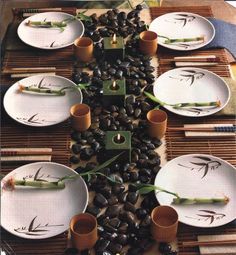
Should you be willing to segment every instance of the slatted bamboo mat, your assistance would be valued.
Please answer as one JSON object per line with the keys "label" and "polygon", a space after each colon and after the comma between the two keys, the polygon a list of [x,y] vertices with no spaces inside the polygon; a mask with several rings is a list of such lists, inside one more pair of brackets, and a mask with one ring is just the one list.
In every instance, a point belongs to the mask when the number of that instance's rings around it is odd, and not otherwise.
{"label": "slatted bamboo mat", "polygon": [[[17,30],[18,26],[23,19],[22,13],[28,10],[26,9],[14,9],[13,14],[15,15],[13,21],[9,26],[4,40],[5,42],[4,44],[5,50],[2,61],[2,69],[8,68],[25,67],[56,67],[56,74],[67,78],[71,78],[73,70],[74,57],[73,54],[73,47],[71,46],[62,49],[54,50],[44,50],[36,49],[32,47],[28,46],[22,42],[17,35]],[[9,74],[3,74],[0,80],[2,85],[8,86],[13,84],[14,80],[10,78]],[[62,8],[62,11],[75,15],[77,9],[73,8]],[[36,10],[30,9],[30,13]]]}
{"label": "slatted bamboo mat", "polygon": [[[202,153],[214,155],[228,161],[228,162],[236,166],[236,141],[234,137],[230,138],[186,138],[183,131],[167,131],[166,136],[166,151],[168,161],[176,157],[187,154],[196,153]],[[225,49],[198,50],[184,53],[172,51],[159,47],[158,52],[159,65],[158,70],[158,75],[159,75],[173,68],[172,60],[174,56],[185,55],[216,55],[220,60],[219,65],[211,67],[202,67],[223,77],[230,77],[230,70]],[[187,248],[182,246],[182,241],[192,241],[197,240],[198,235],[204,235],[236,233],[236,222],[235,222],[219,228],[209,229],[203,229],[192,227],[182,224],[180,226],[178,233],[178,239],[179,255],[199,255],[199,247],[191,247]],[[205,117],[200,119],[188,118],[168,113],[169,118],[168,121],[168,127],[176,127],[183,126],[184,124],[215,123],[222,123],[235,124],[235,117],[217,116]],[[168,12],[182,11],[191,12],[207,17],[213,17],[210,7],[206,6],[202,7],[198,6],[198,7],[176,7],[171,8],[167,7],[159,8],[151,8],[151,17],[153,19]]]}
{"label": "slatted bamboo mat", "polygon": [[[52,161],[66,165],[69,165],[70,149],[70,137],[71,129],[68,121],[64,122],[52,127],[36,128],[24,126],[10,119],[6,114],[2,113],[1,140],[1,147],[43,147],[52,148]],[[56,74],[72,79],[71,78],[73,67],[73,51],[71,46],[63,49],[52,51],[43,51],[26,46],[24,49],[6,50],[2,62],[2,68],[25,67],[34,67],[55,66],[57,69]],[[1,228],[1,238],[3,242],[7,242],[14,250],[15,254],[20,255],[44,254],[45,255],[62,255],[66,247],[67,241],[67,234],[66,232],[58,236],[43,240],[29,240],[16,237]],[[6,174],[21,165],[20,163],[15,164],[1,164],[2,174]],[[16,82],[7,75],[2,75],[1,80],[1,85],[7,87]],[[22,13],[28,10],[15,9],[14,14],[14,21],[12,25],[22,20]],[[67,8],[61,10],[75,15],[75,8]],[[20,40],[16,36],[15,40]]]}

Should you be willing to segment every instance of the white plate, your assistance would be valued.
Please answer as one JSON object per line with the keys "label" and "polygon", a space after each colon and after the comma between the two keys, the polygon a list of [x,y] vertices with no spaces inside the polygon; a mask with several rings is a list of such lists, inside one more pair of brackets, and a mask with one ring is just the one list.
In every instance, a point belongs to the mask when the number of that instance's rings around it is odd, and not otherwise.
{"label": "white plate", "polygon": [[[75,215],[85,211],[88,203],[88,192],[87,187],[84,181],[80,176],[74,180],[66,180],[64,189],[50,190],[46,189],[44,190],[31,187],[17,187],[12,191],[3,190],[1,197],[1,223],[2,227],[14,235],[24,238],[31,239],[42,239],[51,237],[62,233],[68,229],[70,220]],[[70,168],[60,164],[44,162],[38,162],[36,163],[28,164],[18,168],[11,172],[3,179],[1,185],[6,180],[12,177],[16,179],[21,179],[26,178],[31,180],[37,178],[49,181],[54,181],[66,175],[73,175],[77,173]]]}
{"label": "white plate", "polygon": [[158,44],[169,49],[185,51],[197,49],[202,47],[210,43],[213,39],[215,35],[215,29],[212,23],[205,18],[196,14],[192,13],[184,12],[172,12],[161,16],[152,21],[150,25],[149,30],[156,32],[159,35],[164,36],[171,39],[180,38],[191,38],[201,36],[205,36],[204,42],[200,42],[197,44],[186,43],[176,44],[164,44],[166,38],[158,37]]}
{"label": "white plate", "polygon": [[61,12],[43,12],[45,13],[40,13],[27,18],[21,22],[18,28],[17,32],[20,39],[25,43],[31,46],[42,49],[47,49],[51,50],[56,49],[63,48],[73,44],[74,40],[79,37],[83,36],[84,32],[84,27],[83,23],[79,20],[75,20],[68,23],[63,32],[58,28],[37,28],[28,26],[27,23],[29,21],[62,21],[69,18],[73,18],[73,16],[69,14]]}
{"label": "white plate", "polygon": [[174,205],[171,203],[174,196],[163,192],[157,192],[156,195],[157,199],[161,205],[170,205],[176,209],[178,213],[180,222],[193,226],[210,228],[220,226],[228,223],[232,221],[236,218],[236,169],[227,162],[219,158],[210,155],[198,154],[190,154],[188,155],[180,156],[168,162],[158,173],[155,180],[155,185],[163,188],[169,191],[177,193],[182,197],[191,197],[189,198],[203,197],[207,198],[212,197],[223,197],[225,194],[230,200],[226,205],[222,204],[210,204],[180,205]]}
{"label": "white plate", "polygon": [[155,97],[164,102],[168,104],[186,103],[197,102],[207,102],[216,101],[220,100],[221,104],[219,107],[199,107],[175,109],[174,107],[166,105],[165,108],[174,113],[185,116],[196,117],[206,116],[211,115],[223,109],[228,102],[230,97],[230,91],[228,86],[223,79],[222,79],[217,75],[209,71],[203,69],[192,67],[185,67],[183,68],[179,68],[173,69],[164,73],[155,81],[153,90]]}
{"label": "white plate", "polygon": [[82,94],[80,90],[74,90],[66,89],[66,95],[62,96],[58,96],[37,94],[31,94],[19,92],[19,84],[26,86],[34,85],[36,88],[40,83],[42,87],[47,87],[53,89],[58,89],[66,87],[74,87],[75,83],[63,77],[59,76],[54,76],[36,75],[21,80],[12,85],[8,90],[5,95],[3,101],[4,107],[9,116],[15,120],[23,124],[30,126],[36,126],[38,127],[54,125],[64,121],[69,118],[70,114],[70,109],[72,105],[82,102]]}

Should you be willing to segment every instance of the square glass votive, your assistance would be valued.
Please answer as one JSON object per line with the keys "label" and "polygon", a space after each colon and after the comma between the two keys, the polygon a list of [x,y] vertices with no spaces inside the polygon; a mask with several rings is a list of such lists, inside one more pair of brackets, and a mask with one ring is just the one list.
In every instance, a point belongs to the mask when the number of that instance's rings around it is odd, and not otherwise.
{"label": "square glass votive", "polygon": [[106,157],[111,158],[123,152],[123,153],[119,159],[118,158],[118,162],[119,160],[123,162],[131,162],[131,132],[129,131],[108,131],[106,132],[105,145],[105,149],[107,154]]}
{"label": "square glass votive", "polygon": [[115,80],[117,81],[108,80],[103,82],[103,104],[105,107],[111,105],[113,105],[124,106],[126,91],[126,84],[125,79],[121,79],[123,80]]}
{"label": "square glass votive", "polygon": [[113,62],[117,60],[118,59],[123,60],[125,55],[125,50],[124,41],[123,37],[116,37],[116,41],[114,44],[112,37],[104,37],[104,49],[105,59],[110,62]]}

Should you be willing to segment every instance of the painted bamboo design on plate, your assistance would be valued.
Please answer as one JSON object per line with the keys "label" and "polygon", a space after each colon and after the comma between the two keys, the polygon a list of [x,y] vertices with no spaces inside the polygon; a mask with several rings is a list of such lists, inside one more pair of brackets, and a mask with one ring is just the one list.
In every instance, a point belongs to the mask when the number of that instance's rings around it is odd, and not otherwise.
{"label": "painted bamboo design on plate", "polygon": [[195,215],[198,217],[184,216],[191,219],[194,219],[198,221],[202,221],[209,222],[209,224],[212,224],[214,221],[224,219],[222,218],[226,217],[226,215],[222,213],[218,213],[214,211],[210,210],[206,210],[202,209],[203,210],[197,210],[200,212]]}
{"label": "painted bamboo design on plate", "polygon": [[167,19],[166,22],[168,22],[181,25],[182,28],[186,26],[189,23],[193,22],[196,18],[195,16],[187,14],[183,14],[179,13],[181,14],[175,14],[176,17],[174,17],[171,19]]}
{"label": "painted bamboo design on plate", "polygon": [[30,174],[23,177],[22,179],[25,180],[31,179],[35,181],[44,181],[46,182],[51,180],[49,179],[54,179],[58,180],[62,177],[51,176],[50,174],[42,173],[42,171],[41,171],[43,167],[41,167],[38,169],[37,170],[35,174]]}
{"label": "painted bamboo design on plate", "polygon": [[176,76],[175,77],[173,76],[169,76],[169,78],[178,80],[179,81],[182,83],[184,83],[189,86],[192,86],[196,80],[202,79],[205,75],[203,72],[196,71],[194,70],[188,69],[186,70],[181,70],[184,72],[182,72]]}
{"label": "painted bamboo design on plate", "polygon": [[52,228],[61,227],[65,225],[63,224],[59,224],[55,225],[47,223],[43,225],[40,223],[36,224],[36,218],[39,216],[35,216],[30,222],[28,227],[26,226],[24,226],[17,228],[14,229],[15,232],[22,234],[34,236],[39,236],[46,235]]}
{"label": "painted bamboo design on plate", "polygon": [[206,176],[209,170],[215,170],[219,168],[222,164],[218,161],[204,156],[196,156],[192,158],[195,159],[195,158],[201,160],[200,162],[198,161],[190,161],[189,163],[193,165],[191,166],[185,165],[178,163],[179,166],[190,169],[191,171],[195,170],[199,172],[202,171],[203,171],[203,176],[200,178],[202,179]]}
{"label": "painted bamboo design on plate", "polygon": [[36,124],[40,125],[46,122],[56,122],[54,121],[50,121],[45,119],[41,119],[38,117],[39,113],[35,113],[37,114],[34,114],[28,118],[26,117],[16,117],[17,120],[21,121],[26,124]]}

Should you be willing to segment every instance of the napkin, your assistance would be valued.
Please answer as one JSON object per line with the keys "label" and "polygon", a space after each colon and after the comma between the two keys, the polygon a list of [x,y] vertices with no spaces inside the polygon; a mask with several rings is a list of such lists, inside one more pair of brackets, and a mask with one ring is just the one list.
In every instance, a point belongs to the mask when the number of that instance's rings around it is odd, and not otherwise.
{"label": "napkin", "polygon": [[209,21],[214,25],[215,29],[215,36],[212,42],[206,46],[205,45],[204,49],[217,48],[226,48],[236,59],[236,45],[235,41],[236,37],[236,25],[220,20],[213,18],[208,18]]}
{"label": "napkin", "polygon": [[215,114],[215,115],[222,116],[235,116],[236,112],[236,99],[235,101],[236,95],[236,80],[234,80],[230,78],[223,78],[228,85],[230,89],[231,95],[230,94],[230,99],[227,105],[220,111]]}

